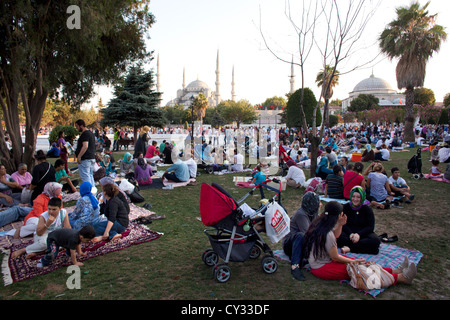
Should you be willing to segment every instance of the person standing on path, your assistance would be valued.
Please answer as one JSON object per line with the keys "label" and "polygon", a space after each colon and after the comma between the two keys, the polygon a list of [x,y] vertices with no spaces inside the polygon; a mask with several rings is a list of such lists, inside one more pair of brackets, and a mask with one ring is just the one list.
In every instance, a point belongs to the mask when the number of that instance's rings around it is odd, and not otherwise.
{"label": "person standing on path", "polygon": [[89,130],[86,127],[84,120],[80,119],[75,122],[75,126],[77,130],[81,133],[78,139],[77,146],[75,153],[79,167],[79,174],[82,182],[89,181],[93,187],[95,183],[93,176],[95,160],[95,137],[93,133]]}

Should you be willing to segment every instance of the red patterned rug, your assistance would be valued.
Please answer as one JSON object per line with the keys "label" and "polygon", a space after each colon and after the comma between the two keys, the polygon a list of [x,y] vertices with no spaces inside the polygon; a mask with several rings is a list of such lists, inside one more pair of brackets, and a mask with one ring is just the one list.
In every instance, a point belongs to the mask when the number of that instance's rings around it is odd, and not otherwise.
{"label": "red patterned rug", "polygon": [[[11,259],[11,253],[25,247],[30,244],[29,242],[13,245],[7,249],[3,249],[4,256],[2,266],[4,286],[17,282],[29,279],[33,277],[51,272],[62,267],[71,265],[70,257],[66,256],[66,249],[60,251],[58,255],[51,266],[40,268],[36,267],[41,257],[36,257],[32,259],[27,259],[26,255],[22,255],[15,259]],[[146,226],[130,222],[129,227],[122,235],[122,238],[114,241],[105,241],[93,244],[82,245],[82,250],[87,254],[81,257],[78,257],[78,261],[82,262],[92,258],[96,257],[124,249],[128,247],[158,239],[162,234],[158,233],[147,228]]]}
{"label": "red patterned rug", "polygon": [[[33,277],[51,272],[62,267],[71,265],[70,258],[66,256],[66,249],[60,251],[58,256],[52,265],[44,268],[38,268],[37,265],[41,257],[36,257],[32,259],[27,259],[26,255],[22,255],[15,259],[11,259],[11,253],[17,250],[24,248],[32,243],[34,238],[30,237],[19,239],[14,239],[10,236],[2,236],[0,242],[3,255],[3,260],[1,266],[3,277],[4,286],[17,282],[29,279]],[[151,230],[144,225],[136,223],[132,221],[140,217],[155,217],[155,213],[146,209],[130,204],[130,222],[128,228],[122,235],[122,238],[114,241],[105,241],[93,244],[82,244],[82,250],[87,254],[82,257],[78,257],[78,261],[82,262],[89,259],[124,249],[128,247],[158,239],[162,234]],[[1,228],[1,230],[10,230],[19,226],[24,223],[20,221]],[[72,211],[74,207],[67,207],[68,212]]]}

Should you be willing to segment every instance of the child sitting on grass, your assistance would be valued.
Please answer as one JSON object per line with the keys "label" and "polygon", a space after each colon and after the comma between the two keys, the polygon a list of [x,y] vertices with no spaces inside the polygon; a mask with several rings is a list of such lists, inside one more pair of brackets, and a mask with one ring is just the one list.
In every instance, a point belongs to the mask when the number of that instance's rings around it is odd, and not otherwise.
{"label": "child sitting on grass", "polygon": [[440,161],[438,160],[431,160],[432,166],[429,171],[429,178],[442,178],[444,175],[441,171],[439,167]]}
{"label": "child sitting on grass", "polygon": [[77,179],[73,180],[71,180],[69,176],[65,170],[66,163],[65,161],[61,159],[57,159],[54,166],[55,168],[55,176],[56,182],[57,182],[63,185],[62,190],[64,192],[74,193],[77,191],[76,186],[78,185],[78,181]]}
{"label": "child sitting on grass", "polygon": [[37,266],[40,267],[45,267],[50,265],[57,256],[60,248],[61,247],[65,248],[68,255],[70,255],[72,265],[83,266],[83,263],[77,261],[77,253],[80,257],[85,255],[85,253],[81,251],[81,243],[89,243],[95,236],[95,229],[90,225],[84,227],[80,230],[70,229],[64,228],[55,230],[50,233],[47,238],[47,254],[43,257],[41,259]]}

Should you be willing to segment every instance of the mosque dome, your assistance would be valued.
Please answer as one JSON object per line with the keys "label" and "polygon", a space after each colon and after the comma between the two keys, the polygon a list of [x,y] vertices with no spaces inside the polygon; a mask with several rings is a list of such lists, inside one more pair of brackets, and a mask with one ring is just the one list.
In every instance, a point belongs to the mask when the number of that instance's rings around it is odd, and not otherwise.
{"label": "mosque dome", "polygon": [[186,90],[189,91],[201,91],[207,89],[205,90],[210,90],[209,86],[204,82],[199,80],[196,80],[187,85]]}
{"label": "mosque dome", "polygon": [[395,91],[388,82],[380,78],[375,77],[373,74],[368,78],[363,80],[356,85],[353,90],[353,93],[356,93],[361,94],[365,92],[375,92],[394,93]]}

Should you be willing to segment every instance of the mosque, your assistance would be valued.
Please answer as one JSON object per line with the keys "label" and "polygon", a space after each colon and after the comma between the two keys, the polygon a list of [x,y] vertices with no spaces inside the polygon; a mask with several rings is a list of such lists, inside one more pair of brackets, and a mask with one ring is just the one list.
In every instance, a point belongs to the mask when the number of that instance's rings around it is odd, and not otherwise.
{"label": "mosque", "polygon": [[388,82],[383,79],[374,76],[373,72],[370,77],[361,81],[354,87],[353,91],[349,93],[349,97],[342,101],[342,112],[346,112],[352,100],[356,98],[361,94],[369,94],[374,96],[379,99],[379,105],[388,107],[404,105],[405,101],[405,94],[401,94],[394,90]]}
{"label": "mosque", "polygon": [[[183,80],[181,89],[177,90],[177,94],[175,99],[169,101],[166,105],[167,106],[183,105],[185,109],[189,107],[194,99],[201,93],[207,98],[209,106],[216,107],[222,100],[220,93],[220,81],[219,58],[219,51],[217,52],[216,71],[216,81],[215,83],[216,87],[214,92],[205,82],[198,79],[186,85],[185,76],[185,70],[183,70]],[[235,100],[236,96],[235,93],[234,70],[233,66],[232,75],[232,81],[231,100]],[[158,61],[157,70],[157,91],[161,92],[160,91],[159,70],[159,63]]]}

